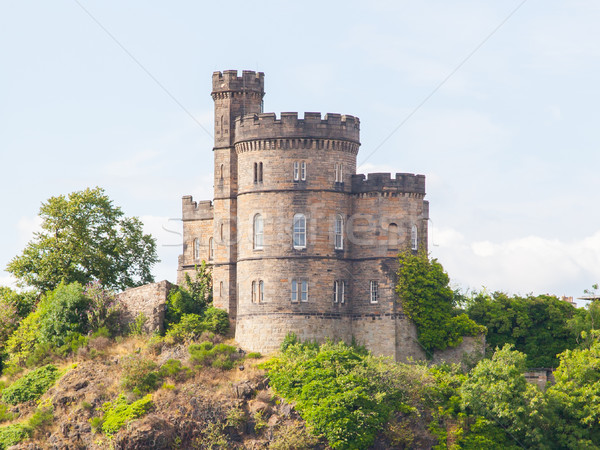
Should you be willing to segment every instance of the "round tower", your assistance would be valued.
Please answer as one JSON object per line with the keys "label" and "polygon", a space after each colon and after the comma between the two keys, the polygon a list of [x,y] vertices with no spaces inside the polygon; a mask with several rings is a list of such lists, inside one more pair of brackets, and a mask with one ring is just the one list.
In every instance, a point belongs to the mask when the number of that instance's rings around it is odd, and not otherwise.
{"label": "round tower", "polygon": [[215,305],[228,311],[232,320],[236,319],[236,253],[237,231],[236,223],[237,209],[236,201],[237,185],[237,160],[234,145],[234,122],[236,118],[247,113],[260,113],[264,94],[264,74],[245,70],[240,77],[235,69],[222,72],[214,72],[212,79],[212,96],[215,105],[214,148],[214,196],[213,243],[214,247],[213,266],[213,277],[214,285],[219,286],[218,295],[213,296]]}
{"label": "round tower", "polygon": [[305,339],[323,339],[327,337],[351,340],[351,327],[348,312],[349,285],[351,277],[349,246],[344,234],[345,223],[352,213],[351,180],[356,168],[356,157],[359,147],[359,119],[337,114],[306,113],[300,120],[297,113],[282,113],[279,119],[273,114],[247,114],[236,119],[234,130],[234,147],[237,160],[237,227],[239,231],[237,250],[237,272],[238,294],[236,324],[236,339],[242,347],[260,351],[274,350],[289,331]]}

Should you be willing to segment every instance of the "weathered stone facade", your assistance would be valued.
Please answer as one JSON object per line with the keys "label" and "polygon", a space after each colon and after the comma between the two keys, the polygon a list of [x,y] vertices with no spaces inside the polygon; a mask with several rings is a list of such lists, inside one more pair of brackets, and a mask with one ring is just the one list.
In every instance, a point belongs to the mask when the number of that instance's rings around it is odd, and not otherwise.
{"label": "weathered stone facade", "polygon": [[356,174],[360,123],[357,117],[335,114],[305,113],[302,119],[295,113],[262,113],[265,74],[245,71],[239,76],[236,70],[213,73],[212,97],[215,103],[214,200],[196,203],[190,196],[183,197],[184,246],[178,269],[178,283],[204,259],[213,266],[214,304],[228,311],[235,327],[235,338],[247,350],[268,352],[277,348],[287,333],[292,332],[305,339],[355,339],[377,353],[403,360],[409,357],[421,360],[424,355],[416,340],[415,326],[404,315],[394,291],[398,252],[404,249],[427,250],[428,203],[425,198],[425,179],[424,175],[375,173],[367,175]]}
{"label": "weathered stone facade", "polygon": [[144,326],[145,331],[149,333],[158,332],[162,332],[164,322],[167,298],[169,293],[173,286],[169,281],[163,281],[128,289],[118,294],[118,300],[125,306],[125,311],[122,320],[124,324],[132,324],[141,313],[146,319]]}

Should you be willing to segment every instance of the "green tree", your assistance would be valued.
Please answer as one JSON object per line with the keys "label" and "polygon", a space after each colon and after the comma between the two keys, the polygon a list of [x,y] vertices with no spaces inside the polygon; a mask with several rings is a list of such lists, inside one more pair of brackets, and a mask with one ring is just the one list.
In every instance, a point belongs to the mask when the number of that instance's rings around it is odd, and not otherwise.
{"label": "green tree", "polygon": [[578,314],[576,308],[570,304],[560,300],[553,296],[546,295],[523,297],[516,296],[510,297],[506,293],[496,292],[489,294],[484,292],[473,295],[467,302],[466,312],[471,319],[487,328],[488,332],[486,337],[489,352],[508,343],[514,345],[516,350],[523,352],[527,355],[527,367],[555,367],[559,364],[556,355],[577,345],[575,329],[580,329],[575,324],[569,325],[569,321]]}
{"label": "green tree", "polygon": [[468,335],[472,336],[485,332],[485,327],[478,325],[464,314],[457,307],[455,294],[449,286],[449,278],[442,266],[436,259],[431,259],[424,253],[415,254],[407,251],[399,255],[398,281],[396,291],[401,301],[404,313],[414,322],[417,328],[419,341],[426,350],[443,349],[461,344],[463,336]]}
{"label": "green tree", "polygon": [[547,390],[547,396],[556,409],[553,424],[556,442],[563,448],[599,448],[600,438],[600,343],[598,333],[594,332],[595,340],[589,348],[583,349],[567,350],[559,356],[560,364],[554,373],[556,383]]}
{"label": "green tree", "polygon": [[462,407],[470,414],[480,416],[486,420],[499,426],[520,446],[527,448],[540,448],[547,439],[547,423],[544,419],[544,414],[547,409],[542,393],[538,388],[527,382],[523,374],[525,370],[526,354],[513,350],[511,345],[506,345],[501,349],[496,351],[491,359],[481,360],[469,374],[460,388],[461,400]]}
{"label": "green tree", "polygon": [[98,279],[104,286],[116,289],[122,289],[147,283],[153,281],[150,269],[158,261],[155,241],[152,236],[143,233],[141,221],[137,218],[126,218],[119,207],[115,207],[103,189],[97,187],[51,198],[41,206],[39,214],[42,220],[42,231],[36,232],[22,254],[12,259],[7,267],[7,271],[13,274],[21,285],[27,285],[43,291],[54,289],[62,280],[68,283],[78,282],[82,285]]}
{"label": "green tree", "polygon": [[186,273],[183,285],[175,288],[169,292],[165,317],[165,329],[169,329],[174,324],[179,323],[184,315],[194,314],[195,315],[202,315],[206,309],[212,302],[212,273],[204,260],[201,265],[195,267],[194,280]]}

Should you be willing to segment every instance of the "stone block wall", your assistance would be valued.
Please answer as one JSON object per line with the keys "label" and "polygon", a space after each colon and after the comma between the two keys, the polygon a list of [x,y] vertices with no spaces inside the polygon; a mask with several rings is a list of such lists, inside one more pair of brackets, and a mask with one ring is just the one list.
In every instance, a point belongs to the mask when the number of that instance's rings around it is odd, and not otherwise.
{"label": "stone block wall", "polygon": [[175,286],[169,282],[165,280],[160,282],[148,284],[143,286],[128,289],[117,295],[118,300],[125,306],[126,310],[123,319],[125,325],[134,322],[141,313],[147,318],[144,327],[146,332],[150,333],[163,331],[163,326],[168,293]]}

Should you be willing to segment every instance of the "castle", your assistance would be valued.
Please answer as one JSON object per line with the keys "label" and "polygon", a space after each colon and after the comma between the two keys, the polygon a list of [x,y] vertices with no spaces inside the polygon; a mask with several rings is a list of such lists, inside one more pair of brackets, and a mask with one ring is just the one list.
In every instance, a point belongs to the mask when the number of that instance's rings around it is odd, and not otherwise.
{"label": "castle", "polygon": [[213,267],[213,305],[227,310],[235,327],[235,338],[242,347],[252,351],[268,352],[276,349],[289,331],[304,339],[354,339],[374,352],[401,360],[411,356],[422,359],[423,354],[417,343],[415,327],[403,314],[395,293],[397,254],[404,249],[427,251],[428,203],[425,198],[425,176],[398,172],[393,178],[389,173],[356,174],[356,162],[360,144],[360,123],[358,118],[347,115],[306,112],[301,119],[296,112],[282,112],[278,119],[274,113],[263,113],[264,73],[225,71],[213,73],[212,96],[215,105],[214,128],[214,200],[194,202],[191,196],[182,197],[182,211],[184,242],[178,269],[178,283],[204,259]]}

